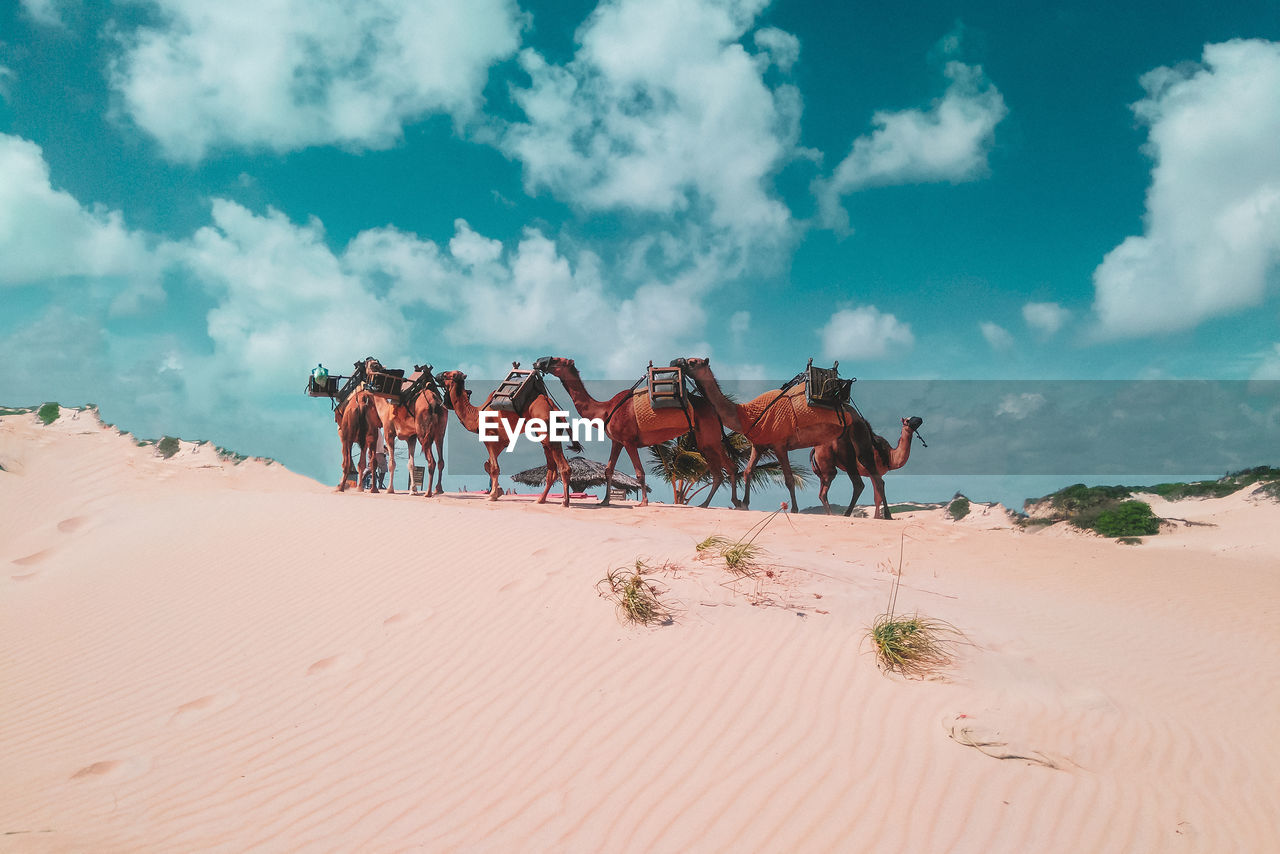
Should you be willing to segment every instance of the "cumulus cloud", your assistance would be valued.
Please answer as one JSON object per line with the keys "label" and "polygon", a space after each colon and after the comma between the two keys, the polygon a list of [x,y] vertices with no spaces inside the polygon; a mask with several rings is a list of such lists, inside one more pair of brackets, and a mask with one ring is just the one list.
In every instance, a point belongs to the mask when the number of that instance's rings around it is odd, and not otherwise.
{"label": "cumulus cloud", "polygon": [[1032,302],[1024,305],[1022,312],[1025,323],[1048,337],[1058,332],[1070,317],[1070,312],[1057,303],[1051,302]]}
{"label": "cumulus cloud", "polygon": [[65,277],[128,277],[121,289],[135,295],[153,292],[157,270],[144,237],[127,229],[120,212],[98,207],[86,208],[69,194],[52,186],[48,166],[39,145],[19,137],[0,134],[0,216],[0,286],[29,284]]}
{"label": "cumulus cloud", "polygon": [[21,0],[21,4],[24,10],[31,19],[41,24],[55,26],[62,24],[61,8],[66,0]]}
{"label": "cumulus cloud", "polygon": [[817,181],[814,186],[824,224],[839,229],[848,228],[848,216],[841,203],[841,197],[867,187],[930,182],[964,183],[987,175],[987,156],[994,139],[994,129],[1008,112],[1002,95],[979,66],[951,59],[942,70],[948,82],[945,93],[927,108],[877,112],[873,116],[874,131],[855,140],[848,155],[843,159],[829,179]]}
{"label": "cumulus cloud", "polygon": [[475,0],[464,5],[438,0],[402,4],[371,0],[318,4],[301,0],[153,0],[159,23],[122,35],[122,52],[112,66],[111,80],[125,115],[157,140],[167,158],[197,162],[211,150],[241,148],[286,151],[333,143],[355,148],[382,148],[397,141],[405,123],[432,113],[444,113],[464,122],[479,108],[490,65],[516,52],[522,17],[512,0]]}
{"label": "cumulus cloud", "polygon": [[838,310],[819,332],[821,338],[823,356],[827,359],[878,359],[886,357],[894,350],[910,350],[914,344],[914,338],[909,325],[898,320],[893,314],[883,313],[873,306],[863,306]]}
{"label": "cumulus cloud", "polygon": [[988,344],[993,350],[1001,351],[1010,349],[1014,343],[1014,338],[1008,331],[994,322],[987,321],[979,323],[980,331]]}
{"label": "cumulus cloud", "polygon": [[759,29],[754,35],[754,41],[757,47],[769,57],[770,61],[783,71],[789,71],[799,57],[800,51],[800,43],[797,37],[780,29],[773,27]]}
{"label": "cumulus cloud", "polygon": [[1192,327],[1208,317],[1226,314],[1260,303],[1280,264],[1280,122],[1280,43],[1257,40],[1238,40],[1205,46],[1200,65],[1155,69],[1140,79],[1147,96],[1133,106],[1137,117],[1149,127],[1146,151],[1154,161],[1142,236],[1131,236],[1106,255],[1094,273],[1095,311],[1100,333],[1106,336],[1144,335]]}
{"label": "cumulus cloud", "polygon": [[[618,210],[666,216],[697,210],[709,227],[745,245],[760,241],[776,242],[789,236],[790,212],[771,190],[770,177],[794,154],[801,108],[798,90],[785,84],[772,88],[762,78],[767,65],[740,44],[764,4],[756,0],[604,0],[579,30],[577,52],[567,65],[555,65],[529,49],[519,59],[532,84],[514,93],[525,119],[508,127],[501,144],[505,151],[523,165],[526,188],[531,194],[543,188],[586,211]],[[799,42],[779,30],[759,32],[756,44],[781,68],[793,61]]]}
{"label": "cumulus cloud", "polygon": [[1047,402],[1045,396],[1039,393],[1019,393],[1002,396],[993,414],[997,417],[1006,416],[1015,420],[1024,420],[1043,408]]}

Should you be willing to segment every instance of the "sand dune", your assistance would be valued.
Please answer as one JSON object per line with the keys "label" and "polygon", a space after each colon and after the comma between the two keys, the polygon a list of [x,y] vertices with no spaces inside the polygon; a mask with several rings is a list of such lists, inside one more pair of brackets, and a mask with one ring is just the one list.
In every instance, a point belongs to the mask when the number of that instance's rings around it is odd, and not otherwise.
{"label": "sand dune", "polygon": [[[84,414],[42,426],[31,414],[0,418],[0,745],[0,851],[697,851],[1207,852],[1272,850],[1280,836],[1275,708],[1280,708],[1280,506],[1236,496],[1155,511],[1194,520],[1133,548],[1098,538],[946,522],[936,510],[893,522],[804,515],[775,518],[760,538],[772,575],[736,581],[692,547],[710,532],[738,535],[762,516],[718,509],[541,506],[464,497],[342,495],[272,464],[232,464],[192,445],[166,461]],[[955,665],[934,681],[884,677],[861,639],[883,605],[906,532],[900,607],[952,621],[970,638]],[[642,557],[679,566],[661,577],[678,612],[673,626],[624,628],[594,586],[607,569]]]}

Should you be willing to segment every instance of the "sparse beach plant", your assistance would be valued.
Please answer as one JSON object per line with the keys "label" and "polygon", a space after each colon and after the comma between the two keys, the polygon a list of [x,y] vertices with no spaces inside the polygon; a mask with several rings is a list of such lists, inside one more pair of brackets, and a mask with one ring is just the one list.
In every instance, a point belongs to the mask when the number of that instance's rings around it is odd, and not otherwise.
{"label": "sparse beach plant", "polygon": [[747,575],[752,573],[757,565],[757,558],[765,552],[761,547],[749,542],[743,543],[739,542],[723,547],[720,553],[725,562],[727,568],[736,575]]}
{"label": "sparse beach plant", "polygon": [[37,412],[37,416],[44,425],[48,426],[59,418],[60,414],[60,406],[55,402],[47,402],[41,406]]}
{"label": "sparse beach plant", "polygon": [[174,456],[179,451],[180,447],[179,441],[176,437],[165,436],[157,443],[157,453],[164,458],[168,459]]}
{"label": "sparse beach plant", "polygon": [[968,515],[970,511],[970,502],[968,498],[962,495],[958,495],[947,505],[947,510],[948,514],[953,520],[958,521]]}
{"label": "sparse beach plant", "polygon": [[663,591],[654,580],[643,573],[650,568],[642,559],[637,559],[632,567],[618,567],[609,570],[605,578],[596,584],[602,595],[615,602],[620,622],[643,625],[666,624],[673,622],[673,612],[660,599]]}
{"label": "sparse beach plant", "polygon": [[907,617],[885,613],[877,616],[871,628],[870,635],[879,665],[882,669],[909,677],[923,677],[951,663],[953,656],[953,644],[960,632],[948,622],[914,615]]}
{"label": "sparse beach plant", "polygon": [[703,553],[710,550],[718,550],[730,544],[728,538],[718,535],[711,535],[695,545],[696,552]]}
{"label": "sparse beach plant", "polygon": [[882,671],[895,672],[907,677],[922,678],[952,662],[955,644],[964,638],[963,633],[953,625],[945,621],[924,617],[917,613],[909,617],[898,616],[895,611],[900,587],[906,535],[904,530],[901,535],[898,569],[891,584],[887,610],[875,618],[868,632],[877,660],[877,665]]}

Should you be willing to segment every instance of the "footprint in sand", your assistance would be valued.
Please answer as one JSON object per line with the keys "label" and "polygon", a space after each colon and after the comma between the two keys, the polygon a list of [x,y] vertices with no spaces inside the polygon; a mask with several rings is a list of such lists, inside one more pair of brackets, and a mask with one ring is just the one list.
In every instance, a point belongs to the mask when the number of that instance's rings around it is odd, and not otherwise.
{"label": "footprint in sand", "polygon": [[434,612],[429,609],[423,610],[414,610],[401,612],[394,614],[383,621],[383,627],[398,629],[418,624],[423,622],[433,615]]}
{"label": "footprint in sand", "polygon": [[49,548],[12,560],[11,563],[20,566],[30,566],[39,564],[49,557],[53,550]]}
{"label": "footprint in sand", "polygon": [[1057,756],[1023,746],[1011,745],[1007,737],[998,729],[985,726],[967,714],[957,714],[943,720],[943,725],[951,739],[964,746],[971,747],[986,755],[999,760],[1013,760],[1057,770],[1066,770],[1068,765],[1079,766],[1068,757]]}
{"label": "footprint in sand", "polygon": [[180,727],[186,727],[199,720],[216,713],[234,704],[238,699],[238,694],[232,691],[228,691],[204,696],[177,707],[170,719],[170,724]]}
{"label": "footprint in sand", "polygon": [[150,761],[148,757],[138,756],[123,760],[106,760],[95,762],[78,770],[71,776],[70,780],[118,780],[136,776],[146,772],[150,767]]}
{"label": "footprint in sand", "polygon": [[354,651],[333,656],[314,662],[307,670],[308,676],[324,673],[334,673],[347,671],[359,665],[364,659],[363,652]]}

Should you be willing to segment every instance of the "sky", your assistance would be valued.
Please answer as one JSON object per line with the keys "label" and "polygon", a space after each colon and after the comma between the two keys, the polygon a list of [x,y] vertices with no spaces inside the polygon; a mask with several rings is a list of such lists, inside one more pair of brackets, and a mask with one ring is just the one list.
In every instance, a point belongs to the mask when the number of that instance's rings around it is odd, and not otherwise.
{"label": "sky", "polygon": [[[203,0],[13,0],[0,5],[0,302],[0,404],[97,403],[105,419],[139,435],[206,438],[328,481],[337,458],[330,412],[300,393],[308,370],[321,360],[335,372],[372,353],[391,366],[424,363],[499,379],[511,361],[571,355],[587,377],[629,384],[649,362],[708,355],[719,376],[740,380],[789,379],[812,357],[862,380],[1280,380],[1280,3],[1255,0],[1227,4],[922,2],[905,14],[887,4],[618,0],[600,2]],[[1253,426],[1274,436],[1278,415],[1262,406]],[[1182,471],[1220,474],[1189,451]],[[893,440],[897,417],[872,417],[873,427]],[[1010,414],[999,396],[990,417]]]}

